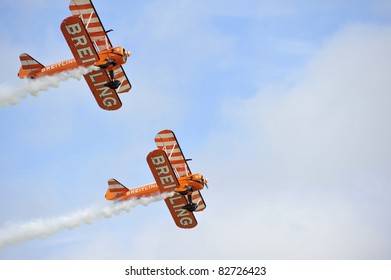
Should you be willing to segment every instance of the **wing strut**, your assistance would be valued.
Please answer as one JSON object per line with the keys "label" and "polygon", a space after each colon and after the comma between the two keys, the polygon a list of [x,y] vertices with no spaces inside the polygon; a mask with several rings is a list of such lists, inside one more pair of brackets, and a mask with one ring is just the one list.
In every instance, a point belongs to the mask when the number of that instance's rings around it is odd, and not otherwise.
{"label": "wing strut", "polygon": [[109,45],[108,41],[107,36],[105,36],[106,48],[107,49],[109,49]]}
{"label": "wing strut", "polygon": [[175,142],[170,153],[169,158],[170,160],[173,153],[175,148],[176,148],[176,144]]}
{"label": "wing strut", "polygon": [[[150,152],[147,156],[147,161],[155,180],[160,192],[163,193],[170,192],[174,192],[175,188],[179,187],[179,183],[175,175],[171,164],[165,151],[161,149],[157,149]],[[197,222],[195,217],[193,213],[182,208],[188,204],[185,197],[178,193],[174,193],[174,195],[165,199],[166,204],[177,226],[181,228],[192,228],[196,226]]]}
{"label": "wing strut", "polygon": [[120,90],[122,85],[125,80],[125,79],[124,77],[121,81],[121,82],[118,88],[117,89],[118,93]]}
{"label": "wing strut", "polygon": [[89,24],[91,20],[92,16],[94,12],[91,12],[91,13],[87,22],[85,26],[86,26],[86,29],[88,29]]}

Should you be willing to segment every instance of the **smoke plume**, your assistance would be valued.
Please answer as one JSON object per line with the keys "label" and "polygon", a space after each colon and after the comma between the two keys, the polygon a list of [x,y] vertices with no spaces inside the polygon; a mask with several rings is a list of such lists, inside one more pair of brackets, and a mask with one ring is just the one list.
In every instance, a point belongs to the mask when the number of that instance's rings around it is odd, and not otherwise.
{"label": "smoke plume", "polygon": [[60,82],[63,82],[71,78],[80,79],[83,75],[98,69],[94,65],[87,68],[83,67],[79,67],[73,70],[62,72],[54,75],[41,77],[36,79],[24,78],[21,85],[17,87],[13,87],[2,85],[0,85],[0,107],[4,107],[8,105],[17,105],[20,99],[28,97],[29,95],[38,96],[41,92],[46,91],[50,88],[55,88],[59,86]]}
{"label": "smoke plume", "polygon": [[83,224],[91,224],[96,220],[104,218],[110,218],[114,215],[118,215],[123,212],[129,212],[138,205],[148,206],[150,203],[162,200],[173,195],[170,193],[164,193],[155,196],[143,197],[139,199],[133,199],[125,201],[122,201],[101,207],[90,207],[65,216],[45,219],[38,219],[22,224],[8,226],[7,228],[0,229],[0,250],[7,246],[19,244],[29,240],[41,238],[53,235],[65,229],[71,230],[76,228]]}

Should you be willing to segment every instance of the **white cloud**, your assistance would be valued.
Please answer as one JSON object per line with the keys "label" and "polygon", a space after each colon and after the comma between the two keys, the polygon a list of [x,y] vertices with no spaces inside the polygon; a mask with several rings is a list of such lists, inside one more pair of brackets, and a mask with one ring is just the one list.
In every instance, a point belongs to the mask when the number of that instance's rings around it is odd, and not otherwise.
{"label": "white cloud", "polygon": [[[390,223],[385,215],[390,211],[387,201],[389,176],[387,170],[390,165],[389,135],[389,61],[390,29],[376,26],[354,25],[341,31],[316,50],[323,33],[316,38],[276,32],[272,25],[248,22],[280,17],[283,25],[303,11],[280,0],[276,5],[258,9],[267,2],[263,1],[256,8],[228,3],[223,8],[220,2],[208,2],[209,10],[200,2],[184,1],[179,8],[174,2],[153,1],[145,6],[128,5],[131,16],[112,19],[109,12],[101,12],[105,26],[115,30],[111,35],[112,42],[128,48],[134,53],[125,68],[133,86],[132,93],[120,96],[124,106],[120,111],[107,113],[99,109],[84,82],[71,81],[37,99],[31,98],[22,101],[18,107],[7,107],[2,110],[3,138],[2,185],[8,189],[3,220],[26,219],[62,214],[103,199],[107,178],[116,177],[129,187],[148,182],[152,178],[145,161],[145,154],[154,147],[153,137],[159,129],[170,128],[176,132],[185,154],[195,159],[191,162],[192,171],[201,171],[210,178],[210,190],[203,192],[208,208],[198,215],[199,225],[194,231],[183,231],[176,228],[163,204],[157,209],[140,210],[140,215],[103,221],[79,232],[91,233],[92,239],[80,234],[80,238],[64,249],[54,236],[51,240],[57,246],[45,246],[45,242],[34,242],[0,253],[2,259],[14,254],[20,256],[66,258],[244,258],[389,258]],[[65,41],[53,44],[41,41],[23,45],[23,50],[50,63],[65,58],[68,51]],[[277,84],[265,85],[252,98],[242,99],[250,95],[248,81],[261,71],[253,65],[262,65],[264,70],[253,85],[265,82],[265,73],[273,68],[290,67],[288,77]],[[2,67],[3,80],[14,80],[19,67],[18,52],[11,48],[5,60],[15,72]],[[284,63],[278,55],[287,53],[299,59],[313,55],[305,69],[292,69],[293,63]],[[196,102],[212,103],[211,109],[202,120],[194,116],[198,108]],[[9,200],[23,194],[22,205],[30,211],[16,210]],[[278,52],[264,52],[256,46],[269,41]],[[103,240],[125,240],[126,245],[117,242],[111,246],[99,243]],[[242,29],[241,21],[230,21],[236,16],[243,17],[246,27]],[[216,117],[216,104],[222,104],[221,115]],[[6,49],[16,44],[7,42],[1,48]],[[61,22],[62,16],[56,16],[51,22]],[[52,27],[62,40],[57,24]],[[39,246],[39,254],[29,253]],[[65,57],[58,57],[60,48]],[[188,250],[189,244],[198,244]],[[211,77],[207,82],[200,78]],[[39,53],[34,47],[47,53]]]}
{"label": "white cloud", "polygon": [[262,92],[248,102],[243,109],[246,118],[251,118],[253,128],[262,131],[262,135],[283,158],[291,167],[298,160],[307,167],[316,168],[315,172],[318,176],[322,168],[330,168],[344,172],[351,164],[363,171],[377,164],[384,166],[387,162],[391,152],[388,148],[388,143],[391,137],[388,127],[390,123],[388,106],[390,99],[389,91],[391,87],[389,76],[391,58],[388,52],[391,41],[390,30],[386,29],[380,30],[375,27],[356,26],[344,30],[329,42],[315,57],[308,67],[303,80],[293,88],[284,93],[277,93],[278,97],[271,96],[269,92]]}
{"label": "white cloud", "polygon": [[[193,258],[316,259],[350,259],[389,258],[389,239],[391,229],[387,214],[391,210],[387,197],[391,196],[388,185],[391,178],[388,171],[390,164],[390,115],[389,111],[391,83],[388,75],[391,71],[391,56],[389,52],[391,40],[391,29],[372,26],[354,25],[344,29],[324,44],[309,63],[300,81],[284,90],[276,91],[266,88],[247,101],[237,101],[225,108],[228,129],[223,126],[215,130],[203,154],[197,156],[197,161],[203,161],[202,170],[210,179],[210,191],[204,195],[208,206],[204,213],[199,214],[202,220],[198,228],[190,233],[167,228],[157,235],[147,230],[145,239],[155,238],[155,242],[135,257],[180,258]],[[184,252],[183,247],[189,237],[196,246]],[[173,243],[163,243],[169,238]]]}

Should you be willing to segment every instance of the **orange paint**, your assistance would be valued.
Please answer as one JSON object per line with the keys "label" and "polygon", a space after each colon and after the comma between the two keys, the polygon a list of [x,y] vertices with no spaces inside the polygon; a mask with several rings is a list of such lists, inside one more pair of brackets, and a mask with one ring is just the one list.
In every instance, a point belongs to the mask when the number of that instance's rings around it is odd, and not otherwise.
{"label": "orange paint", "polygon": [[[192,174],[189,168],[173,132],[169,130],[163,130],[156,135],[155,139],[158,149],[151,151],[147,156],[147,161],[156,183],[149,184],[132,189],[127,188],[114,179],[108,180],[109,187],[105,196],[107,200],[126,200],[134,198],[139,198],[164,193],[174,193],[174,195],[165,199],[165,202],[176,225],[181,228],[188,229],[193,228],[197,225],[197,221],[192,211],[189,211],[185,208],[189,203],[187,196],[190,195],[192,199],[198,206],[195,212],[204,210],[206,206],[200,191],[203,189],[207,181],[202,174],[198,173]],[[191,186],[191,191],[182,196],[181,192],[185,191]],[[184,171],[178,172],[178,169]]]}
{"label": "orange paint", "polygon": [[18,73],[19,78],[29,78],[33,79],[53,75],[81,67],[89,68],[93,65],[97,69],[90,69],[91,72],[83,76],[84,77],[99,106],[103,109],[108,110],[118,110],[122,105],[117,93],[124,93],[130,90],[131,86],[122,67],[126,62],[131,53],[122,47],[113,47],[91,1],[87,0],[72,0],[69,8],[73,15],[66,18],[61,24],[61,30],[70,48],[74,58],[62,61],[46,66],[43,65],[27,54],[20,55],[20,60],[22,65]]}

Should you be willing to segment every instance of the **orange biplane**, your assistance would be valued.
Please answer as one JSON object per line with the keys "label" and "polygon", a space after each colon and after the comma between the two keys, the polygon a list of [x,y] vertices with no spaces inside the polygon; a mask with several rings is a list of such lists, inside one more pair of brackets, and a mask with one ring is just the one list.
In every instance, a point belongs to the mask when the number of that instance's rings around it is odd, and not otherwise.
{"label": "orange biplane", "polygon": [[96,69],[84,75],[84,77],[98,104],[102,109],[109,110],[118,110],[122,105],[117,93],[123,93],[127,92],[131,89],[131,85],[121,65],[126,63],[128,58],[132,54],[122,47],[113,47],[107,35],[112,30],[106,31],[101,22],[91,1],[89,0],[71,0],[69,7],[72,15],[63,20],[61,24],[61,30],[70,48],[74,58],[70,59],[47,66],[44,66],[26,53],[20,55],[21,67],[18,74],[19,78],[36,78],[74,69],[81,67],[87,68],[91,66],[96,66]]}
{"label": "orange biplane", "polygon": [[154,150],[147,155],[147,161],[156,182],[132,189],[128,189],[116,180],[111,178],[108,182],[108,189],[105,196],[107,200],[125,200],[166,193],[174,192],[174,195],[165,199],[166,204],[177,226],[181,228],[192,228],[196,226],[197,222],[193,213],[204,210],[206,206],[200,191],[207,185],[207,179],[200,174],[192,174],[187,163],[188,159],[185,158],[173,132],[169,130],[163,130],[156,135],[155,140],[158,149]]}

